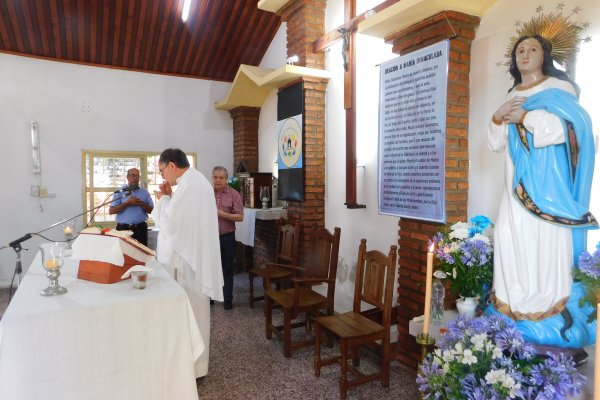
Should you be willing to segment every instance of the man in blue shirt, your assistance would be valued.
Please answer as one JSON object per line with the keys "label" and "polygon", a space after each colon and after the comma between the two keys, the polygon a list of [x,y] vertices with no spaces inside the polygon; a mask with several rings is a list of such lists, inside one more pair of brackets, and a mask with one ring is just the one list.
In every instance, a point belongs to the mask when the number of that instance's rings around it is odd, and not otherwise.
{"label": "man in blue shirt", "polygon": [[117,230],[131,230],[133,233],[132,237],[147,246],[148,240],[148,226],[146,222],[148,214],[152,212],[154,205],[149,192],[139,186],[140,173],[137,168],[128,169],[127,176],[128,185],[116,195],[117,199],[113,201],[108,214],[116,214]]}

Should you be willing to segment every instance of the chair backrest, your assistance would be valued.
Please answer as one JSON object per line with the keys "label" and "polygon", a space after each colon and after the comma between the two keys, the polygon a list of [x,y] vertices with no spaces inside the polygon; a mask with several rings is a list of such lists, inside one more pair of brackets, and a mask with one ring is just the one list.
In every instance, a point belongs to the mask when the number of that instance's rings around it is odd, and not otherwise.
{"label": "chair backrest", "polygon": [[335,226],[333,235],[327,228],[317,228],[315,224],[312,231],[311,250],[310,258],[308,256],[309,264],[306,265],[308,276],[316,278],[336,278],[338,259],[340,238],[341,234],[341,229]]}
{"label": "chair backrest", "polygon": [[367,303],[383,311],[382,321],[382,325],[387,326],[391,325],[391,316],[393,293],[397,254],[397,247],[392,244],[388,255],[376,250],[366,251],[366,239],[361,239],[361,243],[359,247],[356,276],[353,310],[356,314],[361,312],[361,302]]}
{"label": "chair backrest", "polygon": [[301,223],[298,221],[294,221],[290,220],[286,222],[285,220],[281,219],[279,223],[277,242],[277,246],[276,263],[294,265],[298,265],[299,245],[299,238],[301,230]]}

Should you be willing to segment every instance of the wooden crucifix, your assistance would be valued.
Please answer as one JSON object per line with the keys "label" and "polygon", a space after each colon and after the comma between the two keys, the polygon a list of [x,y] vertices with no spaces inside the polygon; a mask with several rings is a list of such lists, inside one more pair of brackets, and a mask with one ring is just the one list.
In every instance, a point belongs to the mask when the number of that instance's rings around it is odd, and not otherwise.
{"label": "wooden crucifix", "polygon": [[[356,16],[356,0],[344,0],[344,13],[345,23],[317,40],[313,44],[313,52],[322,51],[342,38],[342,59],[344,67],[344,103],[346,127],[346,198],[345,205],[349,208],[365,208],[366,206],[357,203],[356,188],[356,75],[355,33],[359,23],[366,18],[364,14]],[[373,11],[378,12],[401,0],[387,0],[374,7]]]}

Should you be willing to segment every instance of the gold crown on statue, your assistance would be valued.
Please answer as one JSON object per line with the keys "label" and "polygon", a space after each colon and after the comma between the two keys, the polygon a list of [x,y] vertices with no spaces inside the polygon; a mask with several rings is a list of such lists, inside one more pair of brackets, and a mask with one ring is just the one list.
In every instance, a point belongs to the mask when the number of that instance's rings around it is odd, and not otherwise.
{"label": "gold crown on statue", "polygon": [[537,15],[533,17],[529,22],[523,23],[520,21],[515,22],[516,30],[516,35],[511,38],[505,54],[507,61],[503,64],[509,67],[511,59],[511,53],[515,44],[520,37],[538,35],[543,37],[551,43],[552,47],[552,59],[563,66],[573,60],[579,48],[581,42],[587,42],[591,41],[591,36],[582,37],[584,31],[589,27],[589,23],[579,23],[570,19],[581,11],[581,8],[576,7],[572,10],[570,15],[563,15],[564,3],[560,2],[556,7],[556,11],[545,14],[541,5],[536,8]]}

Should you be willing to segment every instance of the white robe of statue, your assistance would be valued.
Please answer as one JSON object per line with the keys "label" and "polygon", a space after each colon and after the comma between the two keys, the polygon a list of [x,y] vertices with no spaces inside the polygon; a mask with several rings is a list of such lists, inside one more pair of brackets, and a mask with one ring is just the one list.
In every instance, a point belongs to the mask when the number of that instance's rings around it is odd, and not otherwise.
{"label": "white robe of statue", "polygon": [[176,189],[171,196],[162,196],[155,206],[152,216],[159,229],[157,245],[157,259],[175,279],[187,293],[205,345],[205,350],[195,364],[196,377],[205,376],[208,372],[210,336],[210,298],[223,301],[223,279],[221,265],[216,203],[212,186],[202,174],[190,167],[177,181]]}
{"label": "white robe of statue", "polygon": [[[545,222],[529,213],[515,196],[512,188],[514,172],[514,166],[507,146],[508,130],[506,124],[496,125],[490,121],[488,127],[488,143],[491,150],[505,153],[505,181],[496,224],[494,230],[494,277],[493,286],[498,300],[509,305],[516,319],[528,319],[537,320],[571,294],[573,258],[572,251],[572,233],[571,229]],[[524,124],[534,137],[534,144],[537,148],[565,142],[563,129],[558,117],[543,110],[534,110],[527,113]],[[523,90],[513,90],[507,96],[506,100],[516,96],[528,97],[545,89],[556,88],[575,94],[574,87],[568,82],[551,77],[536,86]]]}

